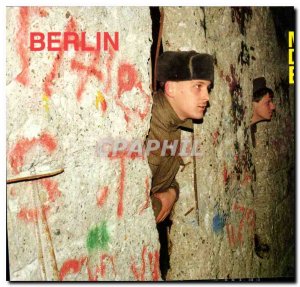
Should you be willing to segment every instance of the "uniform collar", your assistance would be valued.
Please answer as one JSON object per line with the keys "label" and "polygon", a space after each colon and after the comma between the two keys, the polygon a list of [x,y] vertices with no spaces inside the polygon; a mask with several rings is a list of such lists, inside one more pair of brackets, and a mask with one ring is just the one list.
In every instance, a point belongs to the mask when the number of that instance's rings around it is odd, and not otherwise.
{"label": "uniform collar", "polygon": [[165,124],[166,124],[167,128],[173,129],[175,130],[181,127],[193,130],[193,123],[192,119],[181,120],[177,115],[176,113],[166,98],[165,94],[161,91],[159,91],[155,96],[160,100],[162,101],[162,104],[164,108],[165,117],[168,119]]}

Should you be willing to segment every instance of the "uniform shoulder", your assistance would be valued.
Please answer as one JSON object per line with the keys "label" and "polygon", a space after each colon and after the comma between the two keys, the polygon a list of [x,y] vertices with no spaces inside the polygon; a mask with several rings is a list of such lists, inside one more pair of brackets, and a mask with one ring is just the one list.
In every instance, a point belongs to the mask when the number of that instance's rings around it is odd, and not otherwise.
{"label": "uniform shoulder", "polygon": [[159,138],[163,135],[160,134],[163,132],[167,132],[168,130],[168,126],[169,118],[168,120],[169,114],[168,116],[167,108],[165,103],[166,99],[163,98],[165,97],[163,93],[164,92],[157,92],[153,93],[153,98],[152,113],[150,129],[150,138]]}

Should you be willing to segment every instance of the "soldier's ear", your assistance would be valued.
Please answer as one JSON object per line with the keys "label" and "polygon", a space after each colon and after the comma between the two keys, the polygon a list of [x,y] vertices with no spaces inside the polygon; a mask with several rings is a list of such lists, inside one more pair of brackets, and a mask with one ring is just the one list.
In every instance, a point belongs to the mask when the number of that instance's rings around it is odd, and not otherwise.
{"label": "soldier's ear", "polygon": [[252,110],[254,116],[257,112],[258,102],[253,101],[252,104]]}
{"label": "soldier's ear", "polygon": [[173,93],[174,95],[174,82],[168,81],[165,84],[165,94],[169,97],[173,98],[174,97]]}

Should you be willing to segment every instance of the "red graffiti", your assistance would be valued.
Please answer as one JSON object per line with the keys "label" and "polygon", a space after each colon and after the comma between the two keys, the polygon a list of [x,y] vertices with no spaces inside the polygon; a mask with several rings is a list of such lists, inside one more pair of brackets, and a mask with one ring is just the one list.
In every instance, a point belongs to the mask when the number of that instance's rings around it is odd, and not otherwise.
{"label": "red graffiti", "polygon": [[[57,53],[57,54],[53,63],[52,68],[50,72],[45,78],[43,89],[47,97],[51,97],[52,93],[51,85],[52,86],[53,86],[55,78],[57,77],[60,66],[63,59],[64,52],[63,48]],[[77,27],[74,19],[71,17],[65,29],[66,32],[75,32],[75,31]],[[61,44],[60,46],[63,47],[62,43]]]}
{"label": "red graffiti", "polygon": [[137,80],[137,75],[136,71],[132,65],[128,64],[124,63],[126,64],[121,64],[118,70],[118,95],[120,95],[125,92],[127,91],[131,91],[133,88]]}
{"label": "red graffiti", "polygon": [[246,216],[246,220],[247,222],[251,227],[254,231],[255,223],[255,213],[253,209],[251,208],[247,208],[237,204],[238,203],[234,203],[233,207],[233,211],[237,211],[241,212],[243,216],[241,220],[241,221],[243,220],[244,221]]}
{"label": "red graffiti", "polygon": [[226,226],[227,236],[230,247],[234,247],[239,243],[241,246],[244,242],[243,233],[245,230],[245,222],[247,223],[248,229],[249,230],[251,234],[253,234],[255,226],[255,213],[253,209],[251,208],[247,208],[236,203],[234,203],[232,209],[235,213],[240,212],[242,215],[238,226],[235,226],[231,224],[227,224]]}
{"label": "red graffiti", "polygon": [[115,51],[110,46],[109,51],[109,58],[108,56],[106,64],[107,70],[107,78],[106,85],[104,91],[105,95],[111,88],[111,73],[110,73],[112,65],[112,62],[114,58]]}
{"label": "red graffiti", "polygon": [[[238,78],[235,67],[232,65],[230,65],[230,68],[231,76],[227,75],[225,78],[226,82],[227,81],[229,88],[230,94],[233,95],[234,91],[239,87],[240,83],[240,78]],[[241,93],[239,93],[239,96],[241,96]]]}
{"label": "red graffiti", "polygon": [[[71,70],[78,72],[80,74],[80,78],[78,87],[76,93],[77,100],[80,101],[89,77],[93,76],[97,78],[100,82],[104,79],[101,71],[97,70],[97,66],[99,65],[100,61],[100,55],[99,51],[90,51],[89,53],[92,57],[92,62],[89,66],[82,63],[77,60],[82,53],[83,52],[77,51],[74,57],[71,61]],[[50,97],[52,93],[50,86],[52,86],[54,80],[57,76],[59,68],[63,59],[64,53],[64,44],[62,39],[60,44],[61,50],[57,54],[53,64],[53,67],[50,73],[46,78],[44,86],[44,90],[47,96]],[[77,28],[77,25],[73,17],[69,21],[66,27],[65,32],[76,32]],[[110,50],[110,57],[108,63],[111,64],[111,59],[113,54]],[[102,103],[102,109],[105,110],[105,105],[106,104]],[[78,44],[81,45],[81,39]]]}
{"label": "red graffiti", "polygon": [[[124,211],[123,202],[123,201],[125,186],[126,171],[125,166],[125,159],[129,159],[133,160],[137,158],[144,158],[142,157],[144,156],[137,152],[132,152],[127,149],[128,150],[122,151],[117,151],[116,153],[110,152],[108,154],[108,158],[112,160],[116,159],[120,160],[120,175],[118,189],[118,198],[117,215],[120,219],[122,216]],[[108,195],[108,187],[105,187],[97,196],[97,205],[100,207],[104,204]]]}
{"label": "red graffiti", "polygon": [[[147,247],[143,246],[141,257],[142,257],[142,263],[139,269],[141,270],[138,270],[138,269],[133,259],[132,257],[132,259],[131,270],[134,276],[137,281],[145,281],[146,263],[146,259]],[[149,252],[148,253],[149,267],[151,271],[153,281],[157,281],[159,278],[159,252],[156,250],[153,257],[153,253]]]}
{"label": "red graffiti", "polygon": [[12,150],[10,151],[9,156],[9,161],[12,168],[14,174],[18,174],[20,172],[20,168],[23,166],[24,162],[24,158],[26,154],[31,149],[35,146],[40,145],[44,147],[49,153],[52,153],[55,149],[57,145],[55,138],[49,134],[45,132],[41,134],[40,138],[34,138],[30,140],[26,138],[23,138],[19,140],[18,141]]}
{"label": "red graffiti", "polygon": [[149,177],[146,177],[145,183],[146,187],[145,191],[146,199],[146,200],[139,212],[140,215],[144,210],[148,208],[150,204],[150,190]]}
{"label": "red graffiti", "polygon": [[53,84],[53,82],[58,72],[60,64],[61,64],[63,51],[60,51],[56,56],[53,64],[51,72],[45,77],[44,86],[44,92],[47,97],[51,97],[52,96],[52,92],[51,87]]}
{"label": "red graffiti", "polygon": [[94,76],[100,81],[104,78],[103,77],[102,72],[97,70],[96,68],[100,61],[100,53],[96,51],[93,51],[95,52],[90,52],[94,54],[94,56],[92,62],[93,63],[89,66],[84,65],[76,60],[75,58],[71,60],[71,69],[76,71],[80,73],[81,74],[80,78],[80,82],[76,93],[77,99],[79,102],[81,99],[81,97],[84,90],[89,77]]}
{"label": "red graffiti", "polygon": [[217,129],[212,135],[213,139],[213,144],[215,147],[218,141],[219,133],[219,132]]}
{"label": "red graffiti", "polygon": [[48,199],[50,202],[54,202],[57,198],[61,196],[61,193],[58,188],[58,183],[56,181],[48,179],[43,179],[39,181],[46,190],[48,195]]}
{"label": "red graffiti", "polygon": [[[39,138],[34,138],[30,140],[27,138],[20,138],[15,145],[9,153],[9,161],[12,168],[14,174],[18,174],[21,168],[24,164],[24,160],[27,153],[32,149],[37,146],[42,146],[45,150],[51,154],[57,147],[57,143],[54,137],[44,131]],[[42,202],[40,207],[31,208],[25,207],[21,207],[20,211],[18,212],[17,217],[25,222],[34,222],[41,216],[46,216],[50,209],[50,202],[55,202],[56,199],[62,195],[58,187],[58,183],[56,181],[49,179],[40,179],[31,184],[39,184],[46,190],[47,194],[47,201],[43,203]]]}
{"label": "red graffiti", "polygon": [[34,209],[22,208],[21,208],[17,216],[20,219],[26,222],[35,222],[37,219],[39,214],[39,210],[35,208]]}
{"label": "red graffiti", "polygon": [[43,146],[45,146],[48,151],[51,152],[55,150],[53,149],[56,149],[57,144],[55,138],[49,134],[47,133],[42,133],[40,137],[39,143]]}
{"label": "red graffiti", "polygon": [[[100,255],[100,260],[99,265],[92,269],[89,265],[89,256],[83,256],[78,259],[67,259],[62,265],[60,269],[59,276],[60,281],[63,281],[67,275],[72,274],[77,274],[82,271],[83,266],[85,268],[88,274],[88,281],[97,281],[100,275],[103,280],[106,277],[108,264],[110,264],[112,272],[117,275],[115,264],[115,257],[106,253]],[[136,280],[141,281],[145,281],[145,276],[147,264],[146,257],[148,253],[149,268],[151,272],[153,282],[159,280],[159,253],[158,249],[153,252],[147,251],[147,247],[144,246],[141,253],[142,261],[141,266],[138,268],[132,257],[131,261],[130,269],[133,273]]]}
{"label": "red graffiti", "polygon": [[100,273],[100,272],[99,268],[96,268],[95,273],[94,275],[90,267],[88,266],[87,265],[88,279],[90,281],[97,281],[98,277],[98,273]]}
{"label": "red graffiti", "polygon": [[116,276],[115,264],[113,256],[106,254],[102,254],[100,258],[100,265],[95,268],[93,272],[89,265],[89,258],[86,256],[82,257],[79,259],[69,259],[64,262],[60,270],[60,276],[59,274],[60,281],[63,281],[65,277],[69,274],[77,274],[81,271],[83,267],[85,267],[88,274],[88,280],[91,281],[97,281],[98,279],[98,274],[100,274],[103,280],[104,277],[105,279],[106,274],[107,260],[109,260],[111,264],[112,268],[112,270]]}
{"label": "red graffiti", "polygon": [[74,274],[76,274],[80,272],[82,268],[86,263],[87,261],[87,257],[83,257],[79,259],[70,259],[64,262],[60,270],[60,274],[59,275],[60,281],[63,281],[66,276],[71,273]]}
{"label": "red graffiti", "polygon": [[44,213],[45,217],[50,210],[50,207],[49,202],[55,202],[56,199],[61,196],[61,192],[58,188],[58,184],[56,181],[48,179],[41,179],[33,184],[37,184],[38,181],[44,187],[47,193],[48,197],[47,196],[47,201],[40,206],[42,207],[32,208],[22,207],[18,213],[17,216],[19,219],[24,221],[28,223],[29,222],[34,222],[40,217],[41,217]]}
{"label": "red graffiti", "polygon": [[231,224],[226,224],[226,228],[228,241],[229,245],[232,247],[236,245],[237,241],[235,237],[235,233],[234,228]]}
{"label": "red graffiti", "polygon": [[[123,198],[125,186],[126,169],[125,168],[125,158],[129,157],[128,156],[128,151],[119,151],[114,155],[111,151],[108,155],[108,156],[111,160],[115,159],[119,159],[120,161],[120,167],[121,171],[120,175],[118,191],[118,201],[117,214],[119,218],[122,217],[123,213]],[[133,159],[141,157],[143,156],[138,153],[131,153],[130,158],[130,159],[135,160]]]}
{"label": "red graffiti", "polygon": [[117,213],[118,217],[121,217],[123,213],[123,197],[124,193],[125,175],[125,164],[124,159],[121,159],[120,164],[121,171],[120,178],[119,188],[118,197],[118,202]]}
{"label": "red graffiti", "polygon": [[33,13],[37,14],[41,17],[48,17],[48,12],[42,8],[24,7],[20,7],[19,12],[18,20],[19,24],[19,28],[16,34],[16,40],[15,40],[17,47],[17,52],[19,55],[21,62],[21,72],[17,75],[16,80],[25,86],[29,85],[29,57],[30,59],[28,46],[29,32],[29,25],[30,15]]}
{"label": "red graffiti", "polygon": [[45,10],[42,8],[37,8],[37,12],[40,16],[41,17],[48,17],[49,15],[49,13]]}
{"label": "red graffiti", "polygon": [[103,206],[103,205],[105,202],[107,198],[108,194],[109,191],[108,186],[106,186],[98,193],[97,198],[97,204],[99,207]]}
{"label": "red graffiti", "polygon": [[157,249],[154,253],[154,257],[153,255],[150,251],[148,255],[151,270],[152,272],[152,277],[154,281],[158,281],[159,279],[159,253]]}
{"label": "red graffiti", "polygon": [[[132,64],[124,63],[120,65],[118,71],[118,93],[116,99],[116,104],[120,106],[124,112],[124,116],[127,123],[129,123],[130,119],[134,113],[136,114],[143,120],[149,112],[150,106],[150,96],[146,94],[142,87],[142,82],[138,81],[137,72]],[[121,97],[124,92],[130,91],[134,88],[137,88],[141,93],[144,98],[146,103],[146,107],[144,111],[140,111],[139,109],[135,108],[131,109],[125,105],[121,99]]]}
{"label": "red graffiti", "polygon": [[[89,77],[94,76],[100,81],[104,80],[103,79],[103,75],[101,71],[97,69],[101,60],[99,51],[93,51],[88,52],[92,58],[92,61],[90,65],[86,65],[78,61],[79,56],[84,53],[81,51],[76,51],[74,58],[71,60],[70,69],[80,74],[78,87],[76,93],[76,97],[78,101],[80,101]],[[58,52],[54,61],[52,70],[46,78],[45,82],[44,87],[45,94],[49,97],[51,96],[52,92],[50,88],[53,84],[54,79],[56,78],[64,55],[64,44],[62,39],[60,44],[61,50]],[[65,32],[76,32],[77,28],[77,24],[72,16],[66,27]],[[109,58],[106,65],[110,68],[114,53],[111,48],[109,51]],[[110,81],[111,83],[110,73],[108,73],[108,81],[105,90],[106,92],[110,87]],[[106,109],[106,102],[101,103],[102,109],[104,112]],[[82,44],[80,39],[79,44],[80,45]]]}
{"label": "red graffiti", "polygon": [[100,262],[100,266],[97,266],[94,271],[93,273],[91,269],[87,264],[87,268],[89,279],[89,281],[97,281],[98,279],[98,274],[100,274],[103,280],[105,278],[106,274],[107,260],[109,260],[111,264],[113,273],[116,275],[115,265],[114,261],[114,257],[110,255],[106,254],[102,254],[101,257]]}
{"label": "red graffiti", "polygon": [[223,180],[226,185],[228,182],[229,176],[226,165],[224,163],[223,174]]}
{"label": "red graffiti", "polygon": [[115,265],[113,256],[110,256],[106,254],[102,254],[104,255],[101,255],[101,259],[100,272],[102,278],[105,278],[106,274],[106,266],[105,261],[106,259],[110,260],[113,270],[114,274],[116,274]]}
{"label": "red graffiti", "polygon": [[105,98],[101,103],[101,108],[104,113],[107,109],[107,104],[105,100]]}
{"label": "red graffiti", "polygon": [[138,271],[135,263],[133,262],[131,266],[131,269],[133,273],[136,280],[139,281],[144,281],[145,279],[146,264],[145,259],[146,252],[146,248],[144,245],[142,252],[142,265],[140,269],[140,271]]}
{"label": "red graffiti", "polygon": [[[124,115],[127,125],[133,116],[133,115],[137,115],[143,120],[150,111],[150,103],[151,99],[149,95],[144,92],[141,81],[139,81],[137,72],[134,66],[128,63],[121,63],[118,68],[118,92],[115,98],[116,103],[124,111]],[[22,69],[21,73],[17,76],[17,80],[26,86],[29,81],[28,75],[29,69],[29,58],[30,58],[28,46],[29,30],[29,17],[33,12],[41,17],[48,17],[48,12],[42,8],[35,8],[21,7],[20,9],[19,24],[20,28],[16,34],[17,50],[21,59]],[[74,57],[70,62],[70,69],[79,73],[79,82],[76,93],[76,97],[79,102],[82,98],[82,95],[85,89],[89,77],[96,77],[99,81],[103,81],[103,72],[98,69],[100,62],[100,52],[92,50],[88,52],[92,59],[90,64],[81,63],[78,59],[83,52],[81,51],[76,51]],[[69,45],[62,38],[60,41],[60,48],[55,57],[50,72],[44,77],[43,90],[45,95],[50,98],[53,92],[52,90],[59,72],[64,56],[65,45]],[[125,92],[130,91],[134,88],[138,88],[137,89],[144,100],[145,108],[142,110],[137,107],[130,108],[122,101],[122,94]],[[111,90],[111,73],[115,52],[113,48],[109,47],[108,51],[109,54],[106,58],[105,64],[106,68],[106,78],[104,92],[105,94]],[[66,26],[64,33],[77,31],[77,24],[72,16]],[[107,104],[104,100],[101,104],[102,111],[105,112],[107,108]]]}
{"label": "red graffiti", "polygon": [[245,186],[250,183],[251,183],[252,179],[252,175],[248,172],[245,172],[244,175],[243,180],[241,184],[241,186]]}
{"label": "red graffiti", "polygon": [[26,86],[29,82],[28,69],[29,71],[29,56],[28,41],[29,19],[29,14],[30,12],[28,7],[20,7],[19,14],[19,29],[16,35],[17,51],[19,55],[20,56],[22,69],[20,73],[17,75],[16,80],[22,84]]}
{"label": "red graffiti", "polygon": [[34,14],[38,15],[40,17],[48,17],[49,15],[49,14],[44,8],[38,7],[29,7],[31,13]]}

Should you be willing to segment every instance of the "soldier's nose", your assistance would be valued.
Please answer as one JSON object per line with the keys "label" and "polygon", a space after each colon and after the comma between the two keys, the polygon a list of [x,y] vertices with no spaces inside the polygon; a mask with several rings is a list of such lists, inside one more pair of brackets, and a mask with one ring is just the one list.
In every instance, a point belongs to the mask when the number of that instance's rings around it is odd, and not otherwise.
{"label": "soldier's nose", "polygon": [[209,102],[209,94],[207,88],[203,95],[203,100],[207,102],[208,100]]}
{"label": "soldier's nose", "polygon": [[271,110],[275,110],[276,107],[274,103],[271,103]]}

